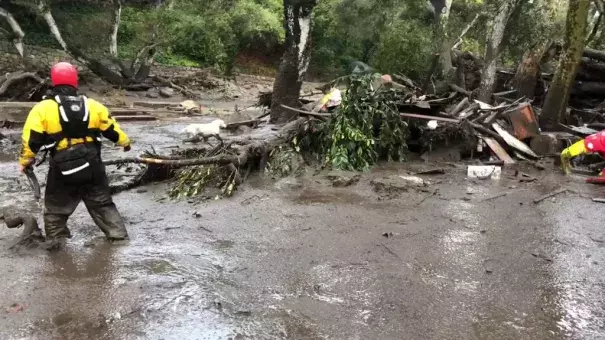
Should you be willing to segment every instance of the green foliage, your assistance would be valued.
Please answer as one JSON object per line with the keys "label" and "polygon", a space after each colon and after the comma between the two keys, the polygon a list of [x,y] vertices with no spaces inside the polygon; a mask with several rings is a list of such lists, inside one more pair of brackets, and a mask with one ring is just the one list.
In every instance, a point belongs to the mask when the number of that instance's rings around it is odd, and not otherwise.
{"label": "green foliage", "polygon": [[301,154],[301,149],[298,137],[294,137],[290,143],[284,145],[280,145],[276,148],[272,150],[269,156],[269,161],[267,162],[266,171],[276,177],[285,177],[292,174],[299,175],[304,170],[303,163],[304,165],[304,160]]}
{"label": "green foliage", "polygon": [[[325,152],[325,163],[335,169],[348,170],[367,170],[381,158],[385,158],[389,161],[404,161],[407,148],[406,142],[408,134],[407,124],[400,118],[397,106],[400,96],[395,90],[384,88],[375,89],[375,77],[371,75],[359,77],[352,77],[348,89],[343,98],[342,104],[327,124],[321,127],[318,132],[324,139],[320,152]],[[378,133],[375,137],[375,125],[380,128]]]}
{"label": "green foliage", "polygon": [[421,79],[426,73],[430,66],[431,58],[431,54],[435,51],[436,47],[433,43],[431,29],[412,21],[398,22],[392,26],[390,26],[382,36],[375,56],[374,56],[372,65],[384,73],[400,72],[414,79]]}
{"label": "green foliage", "polygon": [[228,170],[227,166],[205,165],[200,166],[193,166],[180,169],[175,172],[175,180],[173,185],[168,192],[169,197],[176,199],[199,196],[204,194],[209,197],[213,197],[216,199],[224,197],[230,197],[236,189],[235,174]]}

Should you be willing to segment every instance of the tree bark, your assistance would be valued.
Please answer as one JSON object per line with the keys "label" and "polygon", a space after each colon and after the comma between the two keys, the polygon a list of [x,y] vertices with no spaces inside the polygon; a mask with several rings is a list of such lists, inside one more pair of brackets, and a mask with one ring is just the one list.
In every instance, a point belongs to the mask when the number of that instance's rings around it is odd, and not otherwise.
{"label": "tree bark", "polygon": [[438,25],[439,34],[441,35],[441,49],[439,63],[440,61],[440,69],[443,77],[448,81],[454,76],[451,73],[453,68],[451,51],[452,47],[452,42],[450,41],[450,37],[448,33],[448,24],[450,11],[452,0],[445,0],[444,5],[439,16]]}
{"label": "tree bark", "polygon": [[565,115],[571,89],[573,85],[575,76],[583,54],[587,25],[588,13],[590,2],[589,0],[569,0],[569,6],[567,16],[565,38],[564,51],[559,60],[558,66],[547,94],[544,102],[540,124],[543,130],[556,130],[559,123]]}
{"label": "tree bark", "polygon": [[546,52],[552,42],[549,41],[533,49],[528,51],[524,54],[522,62],[518,66],[514,80],[514,86],[518,91],[518,96],[532,99],[535,93],[535,89],[539,78],[541,61],[545,52]]}
{"label": "tree bark", "polygon": [[69,52],[67,45],[64,40],[56,23],[52,14],[50,6],[47,2],[43,0],[38,0],[38,9],[41,15],[49,27],[50,32],[61,47],[65,52]]}
{"label": "tree bark", "polygon": [[285,29],[286,29],[285,51],[281,61],[278,73],[275,79],[272,100],[270,120],[273,123],[283,123],[288,121],[296,114],[291,111],[284,109],[282,105],[293,107],[298,107],[298,102],[301,88],[310,60],[310,54],[311,32],[312,26],[311,17],[313,8],[317,4],[317,0],[284,0]]}
{"label": "tree bark", "polygon": [[114,6],[114,13],[112,23],[112,29],[110,33],[110,41],[109,52],[111,56],[116,57],[118,56],[118,44],[117,42],[118,34],[121,18],[122,5],[121,0],[113,0]]}
{"label": "tree bark", "polygon": [[603,13],[601,12],[600,11],[596,20],[590,33],[586,39],[585,45],[587,45],[594,40],[595,37],[601,25],[603,17]]}
{"label": "tree bark", "polygon": [[0,8],[0,16],[4,17],[14,33],[13,42],[19,54],[23,59],[24,55],[24,50],[23,39],[25,35],[23,31],[18,23],[11,13],[4,9],[5,8]]}
{"label": "tree bark", "polygon": [[503,0],[494,15],[488,27],[488,34],[485,55],[485,61],[482,73],[482,77],[479,89],[478,99],[490,104],[491,98],[496,81],[497,61],[501,48],[501,44],[509,18],[516,6],[517,2],[516,0]]}

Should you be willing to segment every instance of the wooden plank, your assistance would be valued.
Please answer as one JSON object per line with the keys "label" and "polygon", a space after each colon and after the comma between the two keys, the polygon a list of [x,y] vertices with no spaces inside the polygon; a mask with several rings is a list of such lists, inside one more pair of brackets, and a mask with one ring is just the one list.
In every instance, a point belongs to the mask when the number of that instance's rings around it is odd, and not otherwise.
{"label": "wooden plank", "polygon": [[539,156],[534,153],[526,144],[520,141],[509,133],[501,126],[497,123],[493,123],[492,126],[497,133],[502,137],[507,144],[518,151],[530,156],[534,158],[539,158]]}
{"label": "wooden plank", "polygon": [[488,137],[482,136],[481,138],[485,141],[489,148],[497,155],[500,160],[504,161],[505,164],[515,164],[515,162],[512,158],[496,140],[490,137]]}

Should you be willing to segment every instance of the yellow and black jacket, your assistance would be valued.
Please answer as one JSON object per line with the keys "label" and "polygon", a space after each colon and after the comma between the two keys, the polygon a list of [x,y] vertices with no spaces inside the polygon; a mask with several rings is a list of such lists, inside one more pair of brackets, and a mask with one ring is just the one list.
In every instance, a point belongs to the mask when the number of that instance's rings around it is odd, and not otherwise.
{"label": "yellow and black jacket", "polygon": [[[43,148],[53,148],[58,151],[68,147],[68,143],[67,139],[63,137],[59,105],[57,101],[52,99],[44,99],[33,107],[28,116],[23,129],[22,140],[22,147],[19,161],[21,165],[26,166],[30,164],[35,158],[35,154]],[[86,104],[89,112],[88,121],[88,136],[84,138],[70,138],[71,145],[87,142],[97,142],[95,136],[102,136],[123,147],[129,145],[130,141],[128,137],[121,129],[106,107],[93,99],[86,98]]]}

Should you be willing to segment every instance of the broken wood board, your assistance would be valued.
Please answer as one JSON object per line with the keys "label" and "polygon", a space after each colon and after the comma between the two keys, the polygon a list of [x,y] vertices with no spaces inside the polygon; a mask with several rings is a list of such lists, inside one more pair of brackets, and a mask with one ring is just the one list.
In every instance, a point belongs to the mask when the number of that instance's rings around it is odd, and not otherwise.
{"label": "broken wood board", "polygon": [[505,130],[501,125],[497,123],[493,123],[492,126],[497,133],[501,136],[508,145],[517,150],[525,154],[534,158],[539,158],[539,156],[534,153],[526,144],[520,141]]}
{"label": "broken wood board", "polygon": [[504,115],[508,116],[508,120],[509,119],[514,130],[515,136],[517,139],[522,140],[540,135],[540,129],[533,110],[532,106],[528,103],[522,103],[518,107],[505,111]]}
{"label": "broken wood board", "polygon": [[504,161],[505,164],[515,164],[515,162],[512,158],[496,140],[490,137],[481,136],[481,138],[485,141],[488,146],[496,155],[500,160]]}

